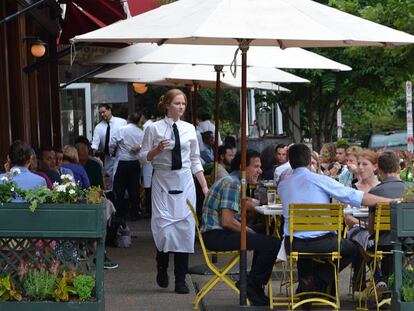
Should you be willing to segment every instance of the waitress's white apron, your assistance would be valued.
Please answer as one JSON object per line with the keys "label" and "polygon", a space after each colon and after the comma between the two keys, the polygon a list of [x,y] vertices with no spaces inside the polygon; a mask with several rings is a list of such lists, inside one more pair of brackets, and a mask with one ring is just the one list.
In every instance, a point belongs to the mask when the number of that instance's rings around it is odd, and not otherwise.
{"label": "waitress's white apron", "polygon": [[154,170],[154,174],[152,180],[152,211],[151,228],[156,246],[159,251],[168,252],[175,252],[194,253],[195,226],[195,222],[186,202],[187,198],[196,207],[196,196],[195,187],[192,174],[190,169],[182,169],[180,170]]}

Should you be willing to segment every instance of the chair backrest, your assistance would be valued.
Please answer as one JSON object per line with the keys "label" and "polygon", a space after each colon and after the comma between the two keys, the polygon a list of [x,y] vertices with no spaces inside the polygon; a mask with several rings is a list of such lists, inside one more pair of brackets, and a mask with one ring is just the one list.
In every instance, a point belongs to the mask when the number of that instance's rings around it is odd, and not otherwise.
{"label": "chair backrest", "polygon": [[201,232],[200,229],[199,221],[195,210],[192,204],[188,199],[187,201],[187,205],[191,212],[193,216],[195,223],[197,235],[198,238],[206,261],[207,262],[209,261],[208,252],[208,251],[204,243],[203,237]]}
{"label": "chair backrest", "polygon": [[289,225],[290,239],[293,240],[294,232],[301,231],[337,231],[339,236],[341,235],[343,228],[343,204],[289,204]]}
{"label": "chair backrest", "polygon": [[380,232],[386,232],[391,230],[391,211],[389,203],[378,203],[375,208],[374,213],[370,213],[368,228],[370,234],[374,234],[375,240],[375,249],[377,249],[378,242],[379,240]]}
{"label": "chair backrest", "polygon": [[374,230],[377,231],[390,231],[391,229],[391,213],[390,204],[388,203],[378,203],[375,209],[375,219]]}

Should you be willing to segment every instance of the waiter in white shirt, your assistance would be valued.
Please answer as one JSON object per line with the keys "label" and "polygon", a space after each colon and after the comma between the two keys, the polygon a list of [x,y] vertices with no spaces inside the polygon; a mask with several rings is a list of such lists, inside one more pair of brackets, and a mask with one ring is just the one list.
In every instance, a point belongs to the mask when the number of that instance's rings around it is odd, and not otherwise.
{"label": "waiter in white shirt", "polygon": [[122,118],[116,117],[112,115],[112,109],[111,105],[107,104],[100,104],[99,107],[99,113],[102,119],[102,121],[96,125],[93,135],[91,147],[95,152],[101,152],[105,154],[104,163],[105,176],[109,177],[109,181],[108,190],[112,191],[113,179],[113,172],[115,161],[114,154],[109,153],[109,145],[110,139],[112,135],[118,128],[127,124],[126,120]]}
{"label": "waiter in white shirt", "polygon": [[159,109],[166,113],[166,118],[153,123],[145,132],[141,153],[142,160],[151,161],[154,169],[152,184],[152,210],[151,227],[157,250],[157,284],[165,289],[170,284],[167,272],[170,252],[174,253],[175,292],[181,294],[188,294],[189,290],[184,278],[188,269],[188,254],[194,252],[195,225],[193,217],[185,201],[190,200],[196,207],[196,194],[193,173],[196,177],[205,195],[208,191],[207,183],[204,176],[199,154],[199,149],[194,126],[179,119],[184,113],[187,103],[185,94],[181,90],[173,89],[160,98]]}
{"label": "waiter in white shirt", "polygon": [[[198,142],[199,142],[200,152],[204,150],[204,146],[202,138],[202,133],[204,133],[210,131],[214,134],[215,132],[215,126],[210,120],[210,116],[208,113],[204,113],[200,115],[200,120],[202,121],[199,121],[196,129]],[[222,145],[222,142],[220,132],[218,134],[218,146]]]}
{"label": "waiter in white shirt", "polygon": [[[153,171],[153,168],[150,162],[145,162],[142,166],[142,171],[143,183],[145,194],[145,208],[148,215],[151,215],[151,187]],[[153,123],[151,119],[151,115],[148,111],[144,111],[141,116],[140,123],[142,127],[145,134],[146,129]]]}
{"label": "waiter in white shirt", "polygon": [[112,136],[110,140],[109,149],[110,154],[113,154],[116,149],[116,160],[113,187],[113,191],[115,195],[116,203],[116,208],[118,216],[126,220],[128,215],[124,200],[125,190],[127,190],[130,204],[132,218],[137,219],[141,217],[142,213],[140,205],[139,193],[138,189],[140,184],[141,165],[139,161],[139,153],[141,149],[144,133],[138,126],[141,115],[137,113],[134,113],[128,116],[128,124],[119,128]]}

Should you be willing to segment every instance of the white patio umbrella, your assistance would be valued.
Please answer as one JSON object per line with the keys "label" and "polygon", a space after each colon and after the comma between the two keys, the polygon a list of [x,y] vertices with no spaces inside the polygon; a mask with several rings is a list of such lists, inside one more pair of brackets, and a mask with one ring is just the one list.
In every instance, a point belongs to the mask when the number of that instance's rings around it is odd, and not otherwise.
{"label": "white patio umbrella", "polygon": [[253,40],[250,45],[292,47],[323,47],[383,45],[390,44],[395,45],[413,43],[413,36],[343,12],[309,0],[180,0],[126,20],[121,21],[100,29],[75,37],[74,42],[144,42],[217,45],[234,45],[237,39],[249,39]]}
{"label": "white patio umbrella", "polygon": [[151,11],[83,35],[75,37],[73,42],[85,41],[90,42],[143,42],[193,44],[204,44],[208,45],[221,44],[227,44],[231,45],[237,42],[242,53],[242,144],[242,155],[241,176],[242,182],[241,197],[241,258],[240,262],[241,290],[240,303],[246,305],[246,238],[246,198],[245,194],[246,186],[246,160],[245,156],[246,144],[246,87],[247,52],[250,45],[289,47],[336,47],[397,45],[414,43],[414,36],[354,16],[309,0],[181,0]]}
{"label": "white patio umbrella", "polygon": [[[165,64],[128,64],[103,72],[92,77],[94,78],[120,82],[137,82],[156,85],[177,86],[187,86],[196,83],[202,87],[212,88],[216,86],[216,72],[212,70],[210,66],[194,66],[182,64],[181,65]],[[258,72],[256,69],[256,75],[259,75],[258,81],[247,81],[247,88],[281,92],[290,92],[290,90],[275,83],[304,83],[309,81],[304,79],[280,70],[276,71],[280,78],[273,76],[273,80],[268,76],[260,76],[260,68]],[[221,79],[224,88],[241,88],[241,80],[230,77]],[[265,79],[262,81],[259,79]]]}
{"label": "white patio umbrella", "polygon": [[[131,63],[162,63],[185,64],[208,65],[231,65],[235,57],[235,51],[237,47],[233,46],[215,45],[197,45],[171,44],[159,46],[155,44],[147,43],[141,43],[128,46],[92,60],[91,61],[95,63],[120,64]],[[249,48],[249,53],[248,66],[259,67],[266,67],[306,69],[328,69],[342,71],[352,70],[349,66],[339,63],[317,54],[300,48],[291,48],[283,50],[278,47],[264,47],[257,46]],[[237,56],[236,63],[241,64],[240,56]]]}

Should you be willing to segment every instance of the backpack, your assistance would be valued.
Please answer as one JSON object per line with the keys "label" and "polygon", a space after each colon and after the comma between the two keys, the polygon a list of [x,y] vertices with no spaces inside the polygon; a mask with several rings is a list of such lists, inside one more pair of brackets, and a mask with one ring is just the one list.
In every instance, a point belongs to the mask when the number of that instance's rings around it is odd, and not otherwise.
{"label": "backpack", "polygon": [[132,244],[131,235],[130,229],[127,224],[125,224],[118,227],[116,237],[116,246],[122,248],[129,248],[131,245]]}

